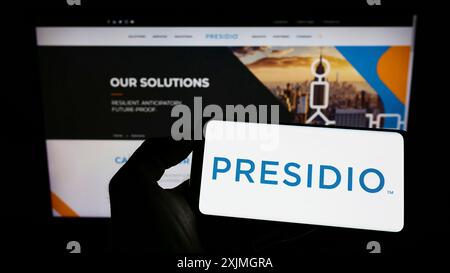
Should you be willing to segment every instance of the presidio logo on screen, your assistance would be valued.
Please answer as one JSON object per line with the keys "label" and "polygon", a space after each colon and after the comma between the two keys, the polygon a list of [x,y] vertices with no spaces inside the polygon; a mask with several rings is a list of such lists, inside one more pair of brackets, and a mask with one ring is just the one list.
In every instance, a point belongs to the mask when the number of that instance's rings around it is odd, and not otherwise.
{"label": "presidio logo on screen", "polygon": [[266,185],[282,185],[292,187],[302,186],[306,188],[316,188],[327,190],[331,190],[342,187],[348,191],[353,191],[354,187],[358,186],[364,191],[371,194],[378,193],[384,188],[385,182],[385,178],[383,174],[379,169],[373,168],[362,168],[348,167],[343,169],[330,165],[301,164],[296,162],[288,162],[283,164],[279,161],[261,160],[255,160],[243,158],[237,158],[234,160],[224,157],[214,156],[211,178],[213,183],[226,183],[227,179],[223,179],[225,174],[231,174],[233,178],[234,182],[247,183],[258,183]]}
{"label": "presidio logo on screen", "polygon": [[221,40],[235,40],[239,38],[239,35],[236,33],[206,33],[205,36],[206,39]]}
{"label": "presidio logo on screen", "polygon": [[[335,128],[236,122],[211,120],[206,127],[199,206],[200,211],[204,214],[211,215],[308,224],[397,232],[402,230],[404,222],[404,141],[402,136],[395,132],[359,130]],[[277,136],[276,145],[270,149],[262,149],[261,144],[272,136]],[[223,137],[216,132],[249,132],[241,138]]]}

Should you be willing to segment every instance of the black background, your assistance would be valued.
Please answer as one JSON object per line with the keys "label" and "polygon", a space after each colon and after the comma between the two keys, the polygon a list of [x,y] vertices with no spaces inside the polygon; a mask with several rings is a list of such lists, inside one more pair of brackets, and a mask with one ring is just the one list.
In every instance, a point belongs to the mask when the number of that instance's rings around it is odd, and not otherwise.
{"label": "black background", "polygon": [[[448,200],[446,188],[449,180],[446,167],[448,150],[445,116],[448,106],[446,95],[448,87],[445,64],[446,54],[446,15],[438,10],[443,8],[430,1],[418,4],[407,1],[382,1],[382,7],[368,7],[364,1],[320,1],[316,3],[298,1],[269,6],[258,3],[238,3],[222,2],[197,5],[189,4],[147,2],[138,4],[131,1],[100,1],[83,3],[82,7],[67,7],[64,1],[19,9],[14,15],[11,33],[4,33],[11,42],[12,51],[6,51],[13,62],[7,69],[11,76],[6,78],[12,86],[7,86],[5,124],[7,164],[3,182],[7,185],[12,185],[14,189],[2,191],[4,199],[9,203],[5,208],[13,215],[5,214],[3,222],[12,229],[9,238],[12,242],[11,252],[22,254],[64,254],[67,240],[80,240],[85,254],[96,254],[109,253],[109,221],[104,219],[51,219],[50,204],[45,152],[43,118],[37,71],[37,51],[35,46],[34,27],[36,16],[59,18],[63,20],[78,18],[85,20],[111,16],[151,16],[162,21],[169,19],[178,24],[193,22],[216,22],[220,20],[238,22],[265,22],[268,17],[272,20],[296,18],[303,16],[330,16],[373,15],[380,16],[415,13],[418,17],[412,89],[406,147],[406,201],[405,230],[397,234],[334,228],[322,228],[323,234],[309,245],[323,244],[321,253],[336,255],[351,253],[365,255],[365,245],[369,239],[381,241],[383,253],[401,257],[417,256],[421,258],[443,256],[447,254]],[[296,263],[299,258],[295,256],[294,261],[283,259],[285,264]],[[170,260],[174,257],[166,257],[162,261]]]}

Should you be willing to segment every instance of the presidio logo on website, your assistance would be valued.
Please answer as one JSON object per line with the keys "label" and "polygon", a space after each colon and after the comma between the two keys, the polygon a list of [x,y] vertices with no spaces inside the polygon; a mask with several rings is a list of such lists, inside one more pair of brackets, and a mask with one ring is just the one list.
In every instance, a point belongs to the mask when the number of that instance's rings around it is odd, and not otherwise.
{"label": "presidio logo on website", "polygon": [[235,33],[209,33],[205,34],[205,36],[206,39],[221,40],[235,40],[239,38],[239,35]]}
{"label": "presidio logo on website", "polygon": [[[214,156],[213,160],[212,175],[211,173],[213,183],[219,183],[225,174],[232,174],[234,182],[258,183],[268,185],[277,185],[282,184],[286,186],[293,187],[299,186],[306,183],[306,188],[318,187],[319,189],[332,190],[342,186],[348,191],[352,191],[356,185],[366,192],[371,194],[380,192],[384,188],[385,182],[385,178],[382,172],[375,168],[365,168],[361,169],[352,167],[341,169],[331,165],[322,165],[316,166],[312,164],[300,164],[296,162],[289,162],[282,164],[278,161],[271,161],[267,160],[255,161],[250,159],[240,158],[234,160],[224,157]],[[306,169],[302,177],[301,172],[302,167]],[[278,177],[285,177],[283,178],[275,179]]]}

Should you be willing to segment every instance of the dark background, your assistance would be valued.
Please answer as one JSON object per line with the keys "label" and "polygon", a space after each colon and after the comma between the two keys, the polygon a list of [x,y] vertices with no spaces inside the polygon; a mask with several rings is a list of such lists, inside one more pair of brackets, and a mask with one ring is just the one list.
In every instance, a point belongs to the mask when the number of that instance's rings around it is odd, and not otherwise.
{"label": "dark background", "polygon": [[301,17],[362,16],[390,16],[394,18],[400,14],[418,14],[412,90],[406,146],[405,229],[399,233],[388,233],[324,227],[313,238],[304,240],[305,246],[312,246],[320,253],[336,255],[345,254],[366,254],[365,245],[370,240],[381,241],[383,253],[401,257],[417,256],[424,257],[448,255],[445,247],[448,240],[448,200],[446,188],[449,181],[445,164],[448,160],[448,149],[445,116],[449,104],[446,98],[448,91],[448,82],[445,70],[447,25],[445,14],[438,11],[442,8],[431,2],[415,4],[408,1],[382,1],[382,7],[370,7],[363,1],[300,1],[268,4],[250,3],[212,2],[208,4],[188,4],[147,2],[139,3],[116,1],[82,1],[82,7],[67,7],[64,1],[19,8],[14,14],[10,33],[4,34],[11,43],[12,51],[6,51],[5,58],[11,58],[12,62],[6,67],[11,76],[6,78],[11,87],[5,85],[6,100],[4,132],[7,159],[3,183],[14,187],[2,190],[3,200],[7,200],[6,210],[11,213],[4,216],[6,226],[11,229],[7,239],[12,241],[10,251],[22,254],[64,254],[66,243],[71,240],[80,241],[84,254],[100,254],[109,253],[110,243],[109,219],[55,219],[51,217],[48,179],[45,152],[43,116],[39,84],[37,57],[33,25],[44,17],[63,21],[78,18],[83,21],[114,16],[139,16],[150,17],[157,22],[172,22],[177,25],[199,23],[214,25],[229,21],[245,25],[262,24],[268,20],[290,20]]}

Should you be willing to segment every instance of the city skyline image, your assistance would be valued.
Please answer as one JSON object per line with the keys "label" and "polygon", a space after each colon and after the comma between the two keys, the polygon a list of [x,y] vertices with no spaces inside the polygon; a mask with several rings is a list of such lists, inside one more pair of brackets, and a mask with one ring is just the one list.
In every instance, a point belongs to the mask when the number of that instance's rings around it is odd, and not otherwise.
{"label": "city skyline image", "polygon": [[[232,47],[233,54],[278,98],[288,111],[294,114],[295,122],[299,123],[337,125],[357,127],[369,127],[369,115],[375,116],[384,112],[383,103],[377,93],[369,84],[335,47],[262,47]],[[383,121],[378,125],[383,127]],[[318,78],[317,75],[325,75]],[[314,83],[314,88],[310,87]]]}
{"label": "city skyline image", "polygon": [[335,47],[271,47],[262,46],[258,47],[237,47],[233,48],[233,52],[262,83],[271,88],[278,84],[311,81],[311,76],[310,67],[313,61],[317,59],[321,56],[329,62],[331,66],[330,72],[327,76],[329,81],[352,82],[369,92],[375,92],[372,88]]}

